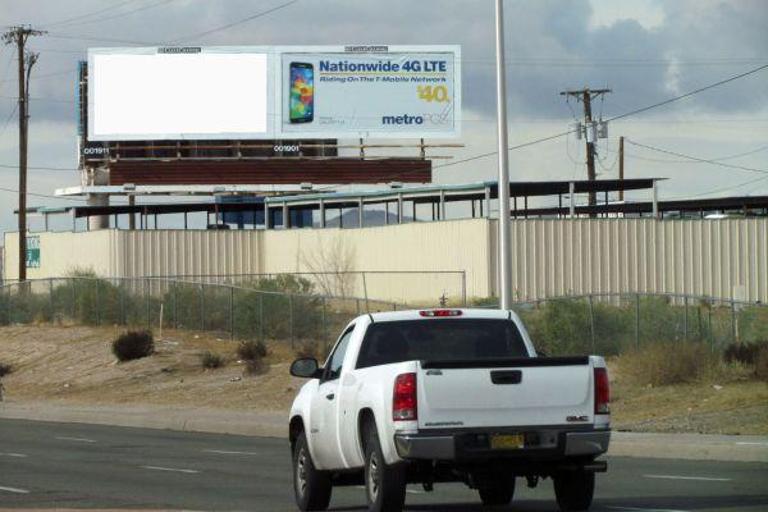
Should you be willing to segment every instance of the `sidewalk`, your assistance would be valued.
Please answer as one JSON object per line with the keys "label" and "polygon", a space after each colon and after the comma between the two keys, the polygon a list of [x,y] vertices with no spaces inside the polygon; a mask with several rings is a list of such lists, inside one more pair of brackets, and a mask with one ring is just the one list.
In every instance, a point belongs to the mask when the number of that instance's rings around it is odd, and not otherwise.
{"label": "sidewalk", "polygon": [[[198,408],[147,406],[91,406],[62,404],[46,402],[28,403],[0,402],[0,418],[111,425],[116,426],[273,437],[285,437],[287,433],[287,413],[271,411],[264,412],[221,410],[206,408]],[[750,462],[768,462],[768,436],[730,436],[720,435],[613,432],[609,452],[610,456],[617,456]]]}

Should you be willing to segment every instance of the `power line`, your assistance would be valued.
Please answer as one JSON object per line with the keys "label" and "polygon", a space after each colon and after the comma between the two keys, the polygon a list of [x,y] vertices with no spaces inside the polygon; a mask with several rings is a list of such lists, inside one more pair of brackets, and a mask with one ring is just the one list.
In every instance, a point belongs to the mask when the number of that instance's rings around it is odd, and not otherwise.
{"label": "power line", "polygon": [[[38,167],[33,167],[31,166],[27,168],[31,170],[54,171],[79,171],[79,169],[72,168],[54,167],[48,167],[44,166]],[[17,169],[18,167],[17,165],[5,164],[0,164],[0,168]]]}
{"label": "power line", "polygon": [[683,158],[702,163],[710,164],[732,169],[768,174],[768,170],[724,163],[717,160],[705,159],[681,153],[660,148],[643,144],[627,139],[626,139],[630,144],[653,151]]}
{"label": "power line", "polygon": [[289,1],[274,7],[251,15],[240,20],[208,30],[199,33],[178,38],[169,42],[172,44],[192,39],[198,39],[216,32],[228,29],[248,22],[276,11],[280,10],[298,2],[300,0],[291,0]]}
{"label": "power line", "polygon": [[134,3],[139,0],[125,0],[116,4],[100,9],[85,14],[79,15],[43,25],[44,27],[48,28],[68,24],[74,21],[84,19],[113,10],[117,9],[127,4]]}
{"label": "power line", "polygon": [[747,185],[752,184],[766,180],[768,180],[768,176],[760,176],[760,177],[748,180],[744,182],[734,185],[730,185],[725,187],[721,187],[709,190],[701,193],[695,194],[687,194],[683,196],[674,196],[670,199],[686,198],[699,197],[719,192],[723,192],[729,190],[740,188]]}
{"label": "power line", "polygon": [[720,86],[739,79],[753,74],[768,68],[768,64],[763,65],[748,71],[714,83],[694,90],[689,92],[649,106],[641,108],[607,119],[610,122],[651,110],[680,100],[694,95]]}
{"label": "power line", "polygon": [[[31,192],[27,192],[27,195],[44,198],[49,198],[66,200],[83,202],[88,200],[84,198],[79,198],[64,196],[58,196],[47,194],[37,193]],[[11,193],[17,193],[20,192],[16,189],[0,187],[0,191]]]}
{"label": "power line", "polygon": [[74,23],[67,24],[67,27],[77,26],[107,21],[132,15],[136,13],[159,7],[170,3],[177,0],[160,0],[160,1],[138,7],[135,9],[107,16]]}

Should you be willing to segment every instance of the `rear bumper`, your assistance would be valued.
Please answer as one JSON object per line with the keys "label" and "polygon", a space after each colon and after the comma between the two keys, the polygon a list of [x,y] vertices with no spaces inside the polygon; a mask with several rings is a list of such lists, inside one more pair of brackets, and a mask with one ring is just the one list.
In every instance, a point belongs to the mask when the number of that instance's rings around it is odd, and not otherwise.
{"label": "rear bumper", "polygon": [[[470,432],[464,431],[452,433],[448,432],[432,433],[398,434],[394,436],[395,447],[400,458],[407,460],[456,460],[501,459],[528,459],[538,461],[555,461],[578,457],[592,458],[607,452],[610,440],[610,430],[596,430],[574,431],[549,429],[540,431],[525,432],[526,446],[520,449],[494,450],[489,448],[487,438],[493,432]],[[529,443],[529,439],[538,441]]]}

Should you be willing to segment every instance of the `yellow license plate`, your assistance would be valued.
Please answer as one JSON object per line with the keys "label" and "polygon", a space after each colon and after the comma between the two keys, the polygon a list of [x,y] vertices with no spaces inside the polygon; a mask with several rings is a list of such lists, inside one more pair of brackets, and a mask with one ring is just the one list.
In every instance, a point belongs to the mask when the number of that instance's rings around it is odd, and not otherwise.
{"label": "yellow license plate", "polygon": [[491,449],[498,450],[502,450],[519,449],[524,448],[524,436],[521,434],[513,434],[511,435],[492,435],[490,438],[490,443]]}

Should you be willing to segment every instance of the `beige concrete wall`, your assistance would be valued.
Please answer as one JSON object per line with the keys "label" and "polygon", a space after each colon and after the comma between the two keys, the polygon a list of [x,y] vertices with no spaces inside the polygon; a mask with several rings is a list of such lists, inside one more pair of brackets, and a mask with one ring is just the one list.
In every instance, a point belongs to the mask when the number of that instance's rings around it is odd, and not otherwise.
{"label": "beige concrete wall", "polygon": [[[511,222],[513,292],[521,300],[585,293],[661,292],[768,301],[768,218],[755,219],[685,220],[621,219],[519,220]],[[492,243],[496,243],[496,232],[494,228]]]}
{"label": "beige concrete wall", "polygon": [[[112,230],[95,231],[78,233],[66,232],[53,232],[31,233],[30,236],[39,236],[40,244],[40,268],[27,268],[27,277],[31,279],[65,276],[77,268],[92,269],[100,275],[110,276],[119,275],[116,263],[119,254],[118,233]],[[5,233],[4,242],[6,248],[15,248],[5,252],[5,262],[4,267],[5,279],[18,279],[18,251],[14,249],[18,246],[18,233]]]}
{"label": "beige concrete wall", "polygon": [[[104,276],[133,277],[150,275],[241,274],[291,272],[315,272],[322,270],[391,271],[465,270],[467,296],[483,297],[495,294],[497,269],[497,223],[484,218],[352,229],[243,231],[99,231],[79,233],[40,233],[41,268],[29,270],[29,278],[58,277],[77,267],[89,267]],[[768,302],[768,219],[687,220],[617,219],[522,220],[512,221],[513,289],[520,300],[584,293],[660,292],[690,294]],[[359,277],[346,281],[347,294],[401,302],[434,302],[444,293],[452,298],[461,294],[461,276],[455,275],[368,274],[364,283]],[[16,251],[5,251],[6,278],[16,278]],[[5,235],[5,247],[16,247],[16,234]]]}

